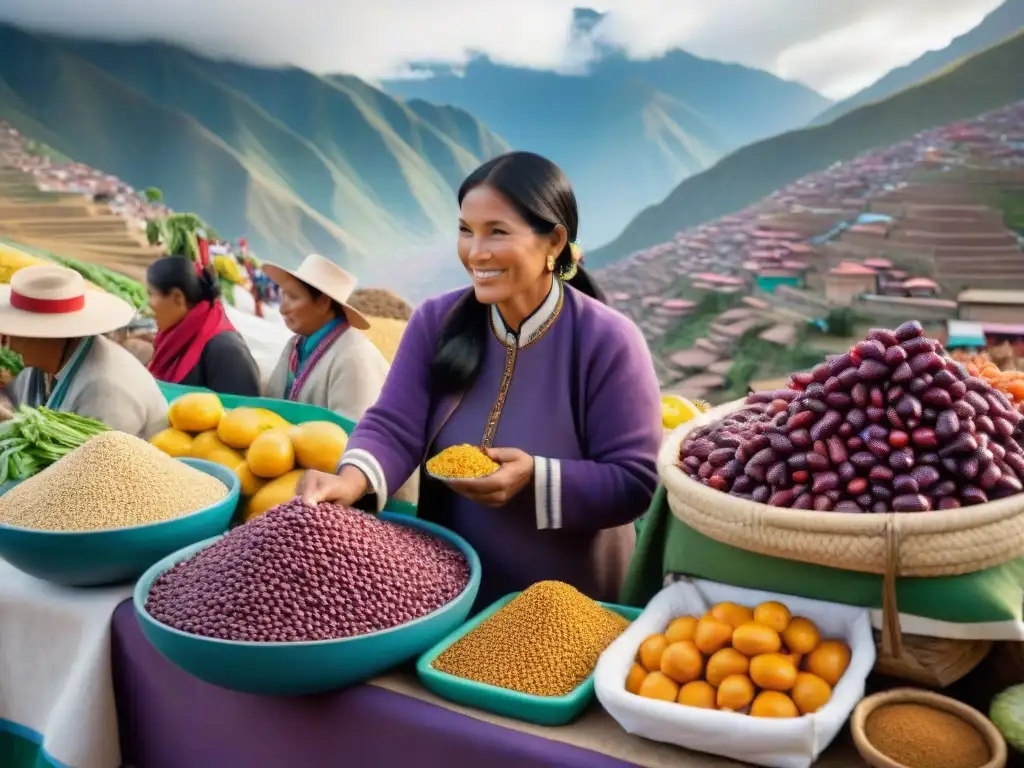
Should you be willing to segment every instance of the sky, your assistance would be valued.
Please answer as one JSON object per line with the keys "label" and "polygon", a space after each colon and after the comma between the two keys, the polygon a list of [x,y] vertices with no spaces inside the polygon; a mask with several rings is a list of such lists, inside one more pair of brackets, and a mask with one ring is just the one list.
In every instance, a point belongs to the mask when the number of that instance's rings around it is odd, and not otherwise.
{"label": "sky", "polygon": [[[592,46],[570,38],[571,10],[580,0],[227,0],[0,0],[0,18],[36,29],[109,39],[157,38],[180,43],[204,53],[269,65],[293,64],[319,73],[351,73],[374,81],[407,71],[410,62],[461,63],[480,52],[501,63],[564,71],[579,71],[593,51]],[[741,63],[807,84],[829,98],[840,99],[862,89],[893,68],[908,63],[927,50],[941,48],[977,23],[1002,0],[603,0],[588,6],[609,14],[593,34],[639,58],[649,58],[678,47],[704,57]]]}

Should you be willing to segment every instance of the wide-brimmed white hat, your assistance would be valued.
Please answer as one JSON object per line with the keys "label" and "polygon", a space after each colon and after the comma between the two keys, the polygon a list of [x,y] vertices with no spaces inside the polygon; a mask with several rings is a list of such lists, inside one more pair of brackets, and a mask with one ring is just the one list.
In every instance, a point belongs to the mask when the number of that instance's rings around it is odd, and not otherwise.
{"label": "wide-brimmed white hat", "polygon": [[364,315],[347,303],[358,282],[356,277],[331,261],[317,254],[308,255],[296,270],[289,270],[279,265],[267,263],[262,265],[262,269],[275,283],[280,283],[280,275],[286,274],[326,295],[341,305],[350,326],[364,330],[370,327],[370,323]]}
{"label": "wide-brimmed white hat", "polygon": [[54,265],[27,266],[13,274],[8,285],[0,285],[0,335],[44,339],[81,338],[105,334],[126,326],[137,313],[131,305],[119,298],[100,290],[87,290],[85,281],[79,273],[71,269]]}

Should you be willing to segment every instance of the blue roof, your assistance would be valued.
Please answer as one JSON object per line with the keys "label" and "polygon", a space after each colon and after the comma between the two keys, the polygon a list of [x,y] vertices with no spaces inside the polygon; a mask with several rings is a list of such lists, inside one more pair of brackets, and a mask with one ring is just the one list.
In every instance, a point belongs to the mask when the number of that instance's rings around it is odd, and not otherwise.
{"label": "blue roof", "polygon": [[881,223],[887,223],[893,220],[891,216],[877,213],[861,213],[856,219],[856,223],[860,224]]}

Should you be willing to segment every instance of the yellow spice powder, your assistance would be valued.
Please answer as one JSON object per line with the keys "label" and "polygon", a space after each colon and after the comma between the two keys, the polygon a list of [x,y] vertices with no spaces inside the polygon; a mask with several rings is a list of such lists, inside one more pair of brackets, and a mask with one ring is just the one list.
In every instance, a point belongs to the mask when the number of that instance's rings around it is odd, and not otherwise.
{"label": "yellow spice powder", "polygon": [[426,468],[433,476],[456,479],[468,479],[484,477],[499,469],[499,465],[487,456],[480,448],[466,444],[447,447],[426,462]]}

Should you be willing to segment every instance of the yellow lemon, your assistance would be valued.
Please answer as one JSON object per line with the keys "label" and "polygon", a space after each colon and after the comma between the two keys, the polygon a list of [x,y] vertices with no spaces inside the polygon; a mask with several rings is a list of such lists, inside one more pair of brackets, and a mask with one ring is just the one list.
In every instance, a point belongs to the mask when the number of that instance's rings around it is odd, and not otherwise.
{"label": "yellow lemon", "polygon": [[678,395],[666,394],[661,399],[663,426],[667,429],[674,429],[680,425],[700,415],[701,411],[694,403]]}

